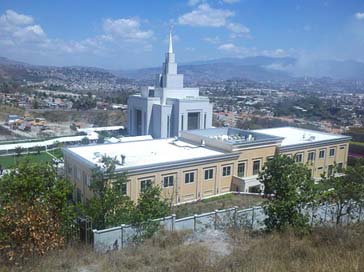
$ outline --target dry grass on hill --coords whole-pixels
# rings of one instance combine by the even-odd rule
[[[228,251],[223,254],[211,250],[197,239],[192,242],[188,239],[192,234],[184,233],[165,233],[147,241],[141,246],[107,254],[95,254],[90,248],[80,247],[72,247],[59,251],[54,252],[46,257],[36,259],[20,268],[12,269],[3,268],[3,271],[80,271],[84,272],[99,271],[186,271],[190,272],[197,271],[215,272],[220,271],[267,271],[271,272],[298,271],[364,271],[364,225],[358,225],[346,229],[324,228],[315,229],[313,233],[303,238],[299,238],[289,232],[282,234],[252,234],[242,231],[232,231],[227,239],[230,247]]]

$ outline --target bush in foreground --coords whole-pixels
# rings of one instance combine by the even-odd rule
[[[18,164],[16,169],[12,169],[9,174],[7,174],[0,179],[0,260],[14,262],[25,260],[36,255],[42,255],[51,250],[59,248],[63,246],[65,242],[65,236],[69,233],[72,220],[74,218],[72,205],[67,200],[68,195],[73,191],[70,185],[66,180],[57,178],[55,170],[50,164],[44,164],[32,163],[29,161],[23,161]]]

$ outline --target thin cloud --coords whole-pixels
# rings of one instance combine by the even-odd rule
[[[355,13],[355,18],[358,20],[364,20],[364,12],[359,12]]]

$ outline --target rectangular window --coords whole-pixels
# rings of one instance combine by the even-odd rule
[[[311,152],[309,152],[308,155],[308,159],[306,160],[310,161],[314,161],[315,159],[315,152],[313,151]]]
[[[240,177],[244,177],[245,175],[245,162],[241,163],[238,164],[237,175]]]
[[[163,186],[166,187],[173,187],[174,185],[174,176],[165,176],[163,179]]]
[[[206,121],[207,123],[206,119],[207,117],[205,112],[204,117],[204,127],[206,130]]]
[[[188,172],[190,173],[185,173],[185,183],[193,183],[194,181],[194,175],[195,177],[194,173],[195,174],[194,172]]]
[[[137,135],[141,135],[142,133],[142,111],[140,110],[135,110],[136,120],[136,131]]]
[[[67,170],[69,175],[73,174],[72,173],[72,166],[71,165],[67,165]]]
[[[184,130],[184,115],[181,115],[181,130]]]
[[[150,179],[144,179],[146,180],[141,180],[141,192],[145,192],[152,184],[152,180]]]
[[[231,166],[224,166],[223,169],[223,176],[230,176],[231,174]]]
[[[328,176],[332,176],[334,167],[332,166],[334,165],[329,165],[328,168]]]
[[[191,112],[189,113],[188,114],[188,121],[187,128],[188,130],[199,129],[200,127],[200,113],[198,112]]]
[[[127,183],[125,182],[124,181],[121,185],[121,189],[120,187],[121,193],[123,195],[127,195]]]
[[[319,153],[319,158],[321,159],[325,158],[325,150],[320,150]]]
[[[337,171],[340,173],[344,172],[343,171],[343,163],[338,163],[337,166]]]
[[[340,148],[340,150],[344,150],[345,149],[345,145],[341,145]]]
[[[83,171],[82,177],[84,185],[85,184],[86,186],[87,182],[87,176],[85,172]]]
[[[253,175],[258,175],[260,171],[260,160],[257,160],[253,161]]]
[[[204,178],[205,180],[209,180],[213,179],[213,169],[206,169],[204,173]]]
[[[87,186],[90,186],[91,184],[91,177],[88,175],[86,175],[86,182]]]
[[[170,135],[170,116],[167,116],[167,136],[169,139]]]
[[[332,157],[335,156],[335,148],[330,148],[329,154],[331,158]]]
[[[302,162],[303,160],[303,154],[301,153],[297,153],[295,156],[295,161],[298,162]]]

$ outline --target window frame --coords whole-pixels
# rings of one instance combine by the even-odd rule
[[[206,168],[208,169],[204,169],[204,180],[206,181],[213,180],[214,178],[214,168]],[[207,173],[207,177],[206,179],[206,175]]]
[[[241,161],[243,162],[238,162],[237,171],[237,176],[240,177],[244,177],[246,176],[247,162],[245,161]],[[239,175],[239,169],[241,165],[244,165],[244,168],[243,175]]]
[[[294,157],[296,163],[302,163],[303,161],[303,154],[301,151],[300,153],[296,153]],[[298,156],[300,157],[300,160],[297,160]]]
[[[222,176],[224,177],[231,176],[232,168],[232,166],[230,165],[224,165],[226,166],[222,166]]]
[[[314,162],[316,158],[316,151],[309,151],[307,155],[307,162]],[[313,154],[312,159],[310,157],[311,154]]]
[[[329,151],[329,157],[335,157],[336,153],[336,148],[330,148]],[[333,153],[331,156],[331,151],[333,151]]]
[[[167,176],[163,176],[163,187],[165,188],[174,187],[174,175],[165,175]],[[166,184],[166,180],[167,178],[167,182]],[[166,185],[167,183],[167,187]],[[170,180],[171,179],[173,180]]]
[[[253,160],[252,167],[252,172],[253,176],[258,175],[259,175],[259,174],[261,170],[261,159],[255,159],[257,160]],[[255,164],[257,162],[259,163],[258,172],[259,173],[256,173]]]
[[[195,171],[191,171],[189,172],[185,172],[184,175],[185,175],[184,182],[186,184],[190,184],[195,182]],[[187,175],[189,176],[188,181],[187,180]],[[190,180],[191,178],[191,174],[192,176],[192,181]]]
[[[142,193],[146,191],[146,189],[152,185],[152,179],[150,178],[142,178],[144,179],[140,179],[140,192],[142,192]],[[149,183],[146,188],[145,184],[143,187],[143,182],[146,182],[149,181]]]
[[[129,182],[123,182],[122,184],[121,182],[120,190],[121,194],[125,196],[127,195],[127,190],[128,188],[127,183]]]
[[[319,149],[319,159],[325,159],[326,151],[325,149],[321,149],[320,151]],[[321,152],[323,152],[323,156],[321,156]]]

